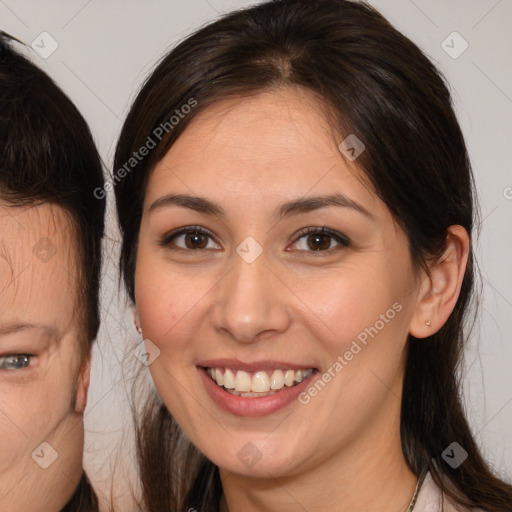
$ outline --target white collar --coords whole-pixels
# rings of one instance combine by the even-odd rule
[[[429,471],[425,477],[417,497],[416,503],[412,512],[484,512],[478,509],[456,508],[436,484],[432,478],[432,477]]]

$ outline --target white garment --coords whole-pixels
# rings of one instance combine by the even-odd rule
[[[457,508],[451,503],[447,497],[436,484],[429,473],[427,473],[419,491],[413,512],[484,512],[479,509],[468,509],[461,506]]]

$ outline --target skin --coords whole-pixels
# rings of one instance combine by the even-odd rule
[[[71,497],[82,474],[83,427],[82,420],[89,374],[88,364],[80,372],[79,325],[76,313],[77,265],[70,222],[67,215],[61,208],[47,204],[29,207],[13,207],[2,201],[0,205],[0,494],[0,509],[18,512],[29,510],[50,512],[60,510]],[[13,354],[33,354],[28,366],[20,368],[6,361],[5,356]],[[35,253],[33,249],[40,240],[50,239],[55,252],[46,262],[44,253]],[[48,468],[43,469],[35,460],[46,462],[52,451],[39,445],[43,442],[49,443],[59,456]],[[31,328],[27,324],[38,325]]]
[[[412,266],[406,237],[384,204],[366,183],[356,164],[344,159],[337,147],[343,138],[333,134],[322,113],[322,106],[308,91],[280,89],[247,98],[222,101],[198,114],[151,174],[147,187],[139,238],[135,281],[136,317],[145,335],[161,352],[149,367],[158,392],[190,440],[219,467],[224,491],[222,511],[291,511],[316,510],[396,512],[406,509],[418,479],[407,467],[400,447],[399,416],[407,334],[425,338],[441,327],[455,305],[467,259],[468,236],[461,226],[450,227],[447,252],[427,275]],[[271,415],[247,418],[233,415],[218,407],[209,396],[195,366],[199,361],[214,358],[231,358],[246,362],[269,360],[285,361],[325,373],[365,328],[372,326],[396,302],[403,308],[306,406],[296,401]],[[283,202],[340,193],[361,205],[370,215],[346,207],[329,206],[280,218],[277,213]],[[224,215],[208,214],[175,204],[149,211],[153,202],[170,193],[204,197],[224,209]],[[298,240],[297,231],[310,226],[333,229],[352,240],[347,248],[334,241],[325,252],[308,250],[307,236]],[[183,237],[160,244],[165,235],[182,226],[202,226],[212,233],[205,250],[185,249]],[[263,253],[250,265],[236,253],[236,247],[249,235],[263,248]],[[245,444],[252,443],[262,458],[249,468],[236,455]]]

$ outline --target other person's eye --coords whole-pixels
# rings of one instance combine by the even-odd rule
[[[34,356],[30,354],[7,354],[9,355],[0,356],[0,370],[19,370],[30,366],[31,360]]]

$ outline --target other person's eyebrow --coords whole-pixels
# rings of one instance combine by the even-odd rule
[[[277,209],[277,216],[281,218],[288,217],[294,214],[301,214],[310,212],[319,209],[331,206],[335,206],[349,208],[373,219],[373,215],[364,207],[359,203],[340,193],[330,195],[305,197],[290,201],[283,204]],[[225,216],[225,211],[220,205],[205,198],[183,194],[168,194],[155,200],[150,206],[148,211],[150,214],[162,208],[173,206],[179,206],[203,213],[220,217]]]
[[[30,330],[40,329],[50,334],[57,335],[57,330],[53,326],[45,324],[33,323],[20,322],[16,321],[10,322],[0,322],[0,336],[3,336],[16,333],[25,331]]]

